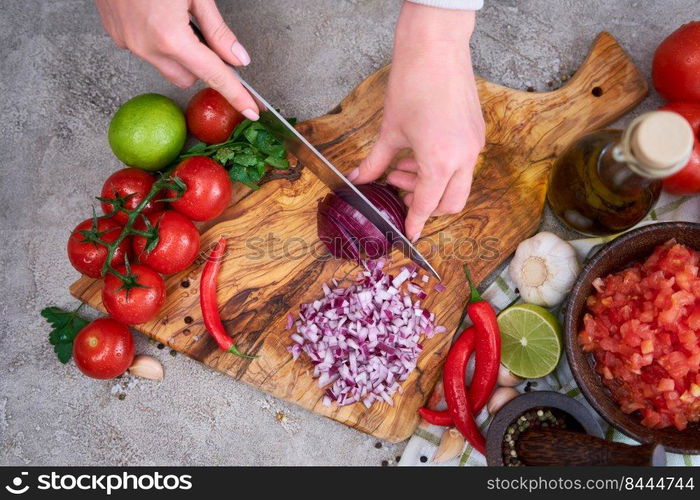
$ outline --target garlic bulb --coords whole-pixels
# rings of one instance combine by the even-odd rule
[[[560,304],[570,290],[580,270],[575,250],[570,244],[550,232],[542,232],[520,243],[509,266],[510,277],[516,285],[523,300],[528,303],[551,307]]]

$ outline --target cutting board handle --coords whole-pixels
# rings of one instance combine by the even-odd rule
[[[519,91],[506,106],[497,106],[486,102],[490,98],[502,95],[503,87],[481,79],[478,83],[481,96],[491,96],[481,100],[485,110],[503,110],[507,113],[521,114],[522,128],[514,131],[541,138],[531,152],[530,158],[536,159],[544,155],[558,154],[563,148],[582,135],[603,127],[631,110],[644,99],[648,92],[648,84],[628,54],[608,32],[601,32],[593,43],[586,58],[570,80],[558,90],[541,93]],[[499,125],[504,118],[499,116],[486,116],[487,128]],[[530,127],[526,120],[537,114],[537,124]],[[495,130],[487,130],[487,134],[497,134]]]
[[[645,77],[641,74],[631,58],[610,33],[602,31],[593,43],[588,55],[584,61],[567,84],[552,93],[554,97],[578,101],[583,105],[591,106],[600,112],[591,121],[591,127],[600,127],[636,106],[648,94],[648,87]]]

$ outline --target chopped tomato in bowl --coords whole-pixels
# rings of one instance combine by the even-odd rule
[[[698,271],[700,252],[679,243],[674,239],[656,247],[648,258],[630,265],[624,269],[593,281],[594,291],[586,300],[582,326],[578,334],[578,341],[584,352],[591,353],[595,361],[595,370],[623,412],[638,415],[643,426],[654,429],[676,428],[680,431],[686,429],[689,423],[700,422],[700,277]]]
[[[700,454],[700,424],[697,389],[699,365],[700,311],[700,224],[692,222],[663,222],[647,225],[624,234],[605,244],[590,258],[574,283],[564,313],[564,344],[571,371],[582,394],[594,409],[619,431],[640,442],[662,444],[668,453]]]

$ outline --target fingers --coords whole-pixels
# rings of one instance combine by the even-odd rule
[[[207,84],[222,94],[231,104],[235,108],[247,118],[256,121],[259,117],[257,104],[241,84],[232,71],[215,53],[197,40],[191,30],[181,48],[167,55],[172,57],[181,65]]]
[[[386,169],[400,148],[393,145],[384,137],[380,135],[380,139],[376,143],[368,155],[362,162],[359,167],[352,171],[346,178],[356,184],[362,184],[374,181],[380,177]]]
[[[406,235],[414,242],[419,238],[422,231],[427,220],[437,208],[449,179],[448,175],[439,175],[442,173],[433,169],[429,175],[419,173],[413,195],[410,199],[410,203],[406,221]]]
[[[112,39],[117,47],[121,48],[125,48],[126,46],[121,30],[118,29],[114,21],[113,14],[110,4],[107,0],[96,0],[95,4],[101,19],[102,26],[107,33]]]
[[[247,66],[251,60],[249,54],[230,29],[222,17],[218,9],[214,0],[195,0],[192,5],[191,12],[197,20],[204,35],[210,47],[223,59],[230,64],[237,66]]]
[[[450,180],[437,208],[432,215],[437,216],[449,214],[455,214],[459,213],[463,210],[470,192],[472,180],[472,168],[460,168],[453,176]]]
[[[163,57],[155,56],[147,58],[147,59],[166,79],[181,88],[187,88],[191,86],[197,81],[197,77],[180,64],[173,60]]]
[[[407,172],[399,170],[393,170],[388,174],[387,179],[388,183],[402,190],[410,192],[414,191],[418,180],[417,175],[411,172]]]
[[[396,163],[395,169],[407,172],[417,173],[419,169],[419,165],[415,158],[411,157],[406,157],[408,158],[403,158]]]
[[[415,186],[417,182],[417,178],[416,173],[418,172],[419,166],[417,162],[414,158],[410,157],[408,158],[404,158],[398,161],[394,169],[387,176],[387,182],[402,190],[411,192],[415,190]]]

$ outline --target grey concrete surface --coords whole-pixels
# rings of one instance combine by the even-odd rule
[[[184,104],[194,90],[180,90],[162,80],[154,70],[127,52],[116,49],[102,30],[92,2],[80,0],[5,0],[0,15],[0,165],[0,279],[2,323],[0,338],[0,464],[63,465],[317,464],[378,465],[385,459],[391,465],[401,453],[403,444],[375,447],[376,439],[271,398],[254,389],[213,372],[182,356],[172,356],[137,334],[138,351],[161,358],[167,374],[163,382],[96,381],[81,376],[73,364],[60,365],[47,342],[48,329],[38,312],[46,305],[75,306],[66,288],[77,276],[65,257],[64,246],[70,229],[89,214],[91,204],[105,178],[120,166],[106,142],[107,122],[120,103],[141,92],[161,92]],[[288,114],[304,119],[330,110],[361,79],[389,61],[393,28],[400,1],[356,0],[220,0],[223,13],[254,58],[245,74]],[[648,76],[653,48],[677,26],[700,15],[698,0],[638,1],[486,0],[472,44],[477,73],[513,88],[545,90],[558,84],[560,76],[576,68],[597,32],[605,28],[614,34]],[[653,94],[639,109],[655,107],[660,101]],[[548,218],[547,226],[558,227]]]

